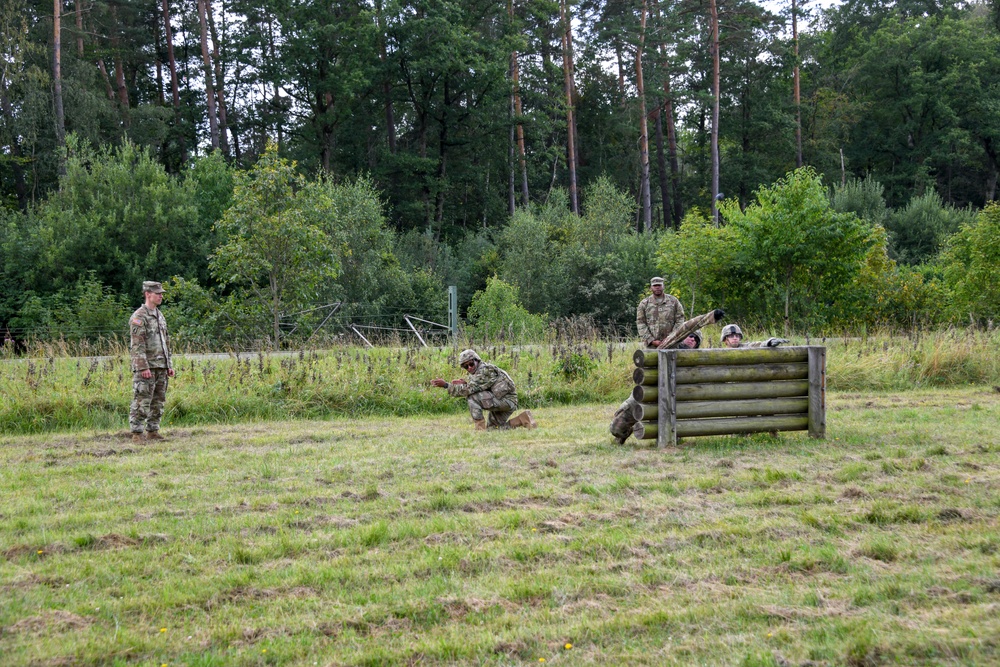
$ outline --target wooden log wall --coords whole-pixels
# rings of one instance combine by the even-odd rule
[[[636,351],[633,357],[635,365],[633,398],[638,402],[633,415],[637,420],[633,433],[639,439],[656,439],[661,447],[676,444],[678,438],[685,437],[783,431],[808,430],[811,437],[825,438],[825,348],[818,346],[795,346],[776,348]]]

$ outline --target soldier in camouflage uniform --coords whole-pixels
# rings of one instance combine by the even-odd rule
[[[440,378],[434,379],[431,384],[438,387],[445,388],[452,397],[466,397],[469,408],[476,430],[517,428],[518,427],[535,428],[537,425],[528,409],[514,417],[510,416],[517,407],[517,397],[514,383],[507,373],[494,365],[483,362],[474,350],[468,349],[461,352],[458,364],[471,375],[468,379],[459,379],[448,382]],[[483,412],[489,412],[488,424]]]
[[[677,298],[669,294],[664,294],[664,280],[660,277],[653,277],[650,282],[651,295],[642,300],[637,307],[636,322],[639,336],[647,347],[658,347],[664,338],[680,326],[686,320],[683,307]]]
[[[709,324],[715,323],[724,316],[724,311],[717,309],[678,324],[673,330],[665,335],[662,340],[652,340],[648,346],[660,349],[696,349],[701,346],[702,338],[699,329]],[[620,406],[614,415],[609,430],[619,444],[624,444],[630,436],[636,421],[633,410],[639,403],[630,395]],[[639,334],[642,335],[642,327]]]
[[[133,313],[130,319],[130,335],[131,367],[133,374],[133,398],[130,409],[129,419],[133,442],[142,443],[144,429],[148,440],[162,440],[159,429],[169,378],[174,376],[170,355],[166,321],[158,307],[162,301],[163,288],[160,282],[146,281],[143,285],[145,303]]]
[[[790,342],[787,339],[772,337],[764,341],[759,341],[744,343],[742,342],[743,334],[739,326],[735,324],[729,324],[723,327],[721,334],[721,341],[724,346],[728,348],[747,348],[776,347],[784,343]]]

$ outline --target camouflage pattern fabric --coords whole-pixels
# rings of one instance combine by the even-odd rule
[[[683,341],[687,336],[709,324],[715,323],[714,310],[704,314],[688,320],[679,325],[667,336],[662,341],[657,349],[669,349],[675,347]]]
[[[636,422],[633,412],[633,407],[639,404],[633,397],[629,396],[619,407],[614,414],[610,427],[610,433],[624,443],[633,432],[633,427]]]
[[[130,318],[130,342],[131,366],[133,373],[133,396],[129,416],[130,430],[134,433],[142,433],[144,429],[151,432],[158,430],[168,387],[168,370],[172,368],[166,322],[160,309],[151,310],[144,305],[134,312]],[[152,374],[150,378],[142,378],[141,373],[148,370]]]
[[[501,429],[508,428],[507,422],[517,406],[517,397],[514,383],[507,373],[494,365],[480,362],[475,372],[463,383],[448,383],[447,390],[450,396],[467,398],[470,415],[476,421],[484,418],[484,412],[489,412],[488,428]]]
[[[684,309],[678,299],[671,295],[664,293],[658,300],[653,294],[642,300],[637,307],[636,322],[639,336],[647,346],[654,340],[661,340],[679,327],[685,320]]]
[[[133,372],[133,399],[130,407],[129,418],[130,429],[132,433],[141,433],[145,430],[151,432],[158,431],[165,401],[169,378],[167,368],[151,369],[152,376],[148,379],[141,376],[141,372]]]
[[[160,368],[167,369],[172,368],[170,355],[166,321],[160,309],[150,310],[144,304],[134,312],[130,318],[130,338],[131,368],[133,372]]]

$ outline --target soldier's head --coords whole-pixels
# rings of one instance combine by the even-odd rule
[[[144,298],[147,306],[158,306],[162,301],[163,290],[161,282],[151,281],[144,281],[142,286],[143,288]]]
[[[481,359],[475,351],[471,349],[466,349],[459,354],[458,365],[469,373],[473,373],[477,370],[478,366],[481,362]]]
[[[679,347],[686,349],[699,349],[703,339],[701,334],[698,330],[688,335],[682,342]]]
[[[662,277],[653,277],[650,281],[650,288],[654,295],[658,297],[662,295],[664,290],[664,281]]]
[[[734,324],[729,324],[723,327],[721,335],[721,341],[725,347],[735,348],[739,347],[743,336],[742,331],[738,325]]]

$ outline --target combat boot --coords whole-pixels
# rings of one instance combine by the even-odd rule
[[[537,423],[533,418],[529,410],[526,410],[516,416],[508,420],[509,428],[517,428],[522,427],[530,429],[533,429],[537,427]]]
[[[473,420],[475,425],[475,431],[485,431],[487,428],[486,419],[479,419],[477,420]]]
[[[158,431],[148,431],[146,437],[147,440],[152,441],[162,441],[166,439],[161,435],[160,435]]]
[[[141,444],[145,442],[145,439],[142,433],[131,433],[131,440],[133,444]]]

